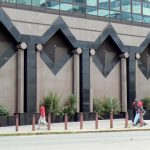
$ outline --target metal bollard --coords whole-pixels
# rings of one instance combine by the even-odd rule
[[[52,114],[48,113],[48,130],[51,130],[51,115]]]
[[[19,123],[19,115],[17,114],[15,115],[16,119],[16,133],[18,131]]]
[[[144,113],[140,112],[140,127],[144,126],[143,125],[143,114]]]
[[[125,128],[128,128],[128,112],[126,112],[125,117]]]
[[[68,115],[69,114],[65,113],[65,119],[64,117],[65,121],[65,130],[69,129],[67,127],[68,119]]]
[[[113,113],[111,111],[110,116],[110,128],[113,128]]]
[[[80,113],[80,129],[83,129],[83,113]]]
[[[96,113],[95,120],[95,129],[98,129],[98,113]]]
[[[35,131],[35,114],[33,114],[32,121],[32,131]]]

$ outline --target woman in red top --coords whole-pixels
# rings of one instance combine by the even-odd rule
[[[46,117],[45,113],[45,109],[44,105],[41,104],[40,107],[40,111],[39,109],[40,115],[40,117],[38,123],[38,128],[39,130],[41,126],[48,126],[48,124],[46,120],[46,119],[45,115]]]

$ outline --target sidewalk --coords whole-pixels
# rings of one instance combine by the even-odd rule
[[[14,126],[0,127],[0,136],[6,136],[25,135],[30,135],[49,134],[53,134],[74,133],[99,132],[112,132],[131,131],[137,131],[150,130],[150,120],[147,120],[144,122],[149,123],[145,126],[141,127],[139,126],[133,127],[132,124],[131,120],[128,121],[128,128],[125,128],[125,119],[114,119],[113,122],[113,128],[110,128],[110,120],[99,120],[98,125],[98,129],[95,129],[95,121],[84,121],[83,124],[83,129],[80,129],[80,122],[68,122],[67,126],[67,130],[65,130],[65,126],[64,123],[52,123],[51,125],[51,129],[49,130],[45,127],[40,128],[42,129],[37,129],[37,125],[35,125],[35,131],[32,131],[32,125],[20,126],[19,125],[17,133],[16,131],[16,127]]]

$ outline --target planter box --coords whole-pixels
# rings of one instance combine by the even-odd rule
[[[83,119],[84,121],[88,121],[95,120],[95,113],[93,112],[84,112],[83,115]],[[77,113],[76,115],[77,117],[77,121],[80,121],[80,113]]]
[[[113,115],[113,119],[120,119],[125,118],[125,113],[118,113],[120,114],[115,114]],[[106,119],[110,119],[110,114],[106,114],[99,117],[100,120]]]
[[[150,120],[150,110],[146,110],[146,112],[144,116],[144,120]],[[133,120],[133,109],[129,109],[128,112],[129,116],[129,120]]]
[[[12,126],[16,125],[16,120],[15,116],[7,116],[7,124],[8,126]]]
[[[32,124],[32,120],[33,114],[31,113],[21,113],[17,114],[19,115],[19,125],[31,125]],[[35,113],[35,124],[37,124],[39,119],[39,113]]]
[[[150,110],[146,110],[146,112],[144,116],[144,120],[150,120]]]
[[[7,116],[0,116],[0,127],[7,126]]]
[[[51,122],[53,123],[57,123],[64,122],[64,116],[55,115],[51,115]]]

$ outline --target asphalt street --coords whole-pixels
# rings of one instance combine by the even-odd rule
[[[68,134],[58,134],[48,135],[18,136],[1,136],[0,139],[0,149],[3,150],[55,150],[101,150],[99,149],[108,150],[150,150],[150,131],[133,131],[129,132],[110,132],[104,133],[106,132],[100,133],[88,133]]]

